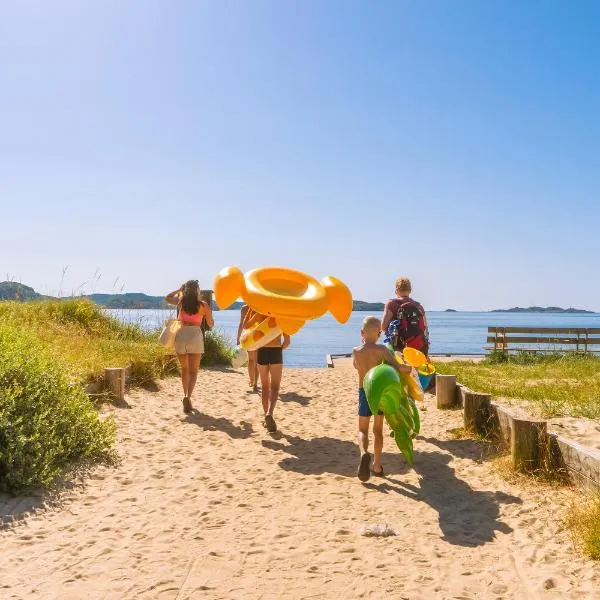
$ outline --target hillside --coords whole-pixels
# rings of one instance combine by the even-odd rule
[[[32,288],[17,282],[4,281],[6,282],[0,282],[0,300],[31,300],[43,297]]]
[[[164,297],[160,296],[150,296],[143,293],[107,294],[97,293],[86,296],[85,297],[98,304],[107,308],[116,309],[165,309],[170,307],[165,301]]]

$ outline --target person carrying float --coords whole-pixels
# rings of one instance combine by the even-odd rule
[[[218,306],[222,308],[229,306],[240,297],[248,307],[239,336],[240,351],[256,351],[261,387],[261,397],[264,414],[264,424],[270,434],[278,430],[272,413],[278,398],[283,366],[283,350],[290,344],[290,336],[299,331],[307,321],[321,317],[328,311],[341,323],[347,322],[351,314],[353,304],[351,292],[344,283],[333,277],[327,276],[320,281],[300,271],[279,267],[265,267],[251,270],[245,274],[237,267],[227,267],[218,274],[214,283],[215,299]]]

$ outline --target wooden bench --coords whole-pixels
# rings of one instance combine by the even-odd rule
[[[535,353],[574,352],[584,354],[600,352],[600,328],[558,328],[536,327],[488,327],[487,343],[493,345],[485,347],[487,351],[509,353],[527,352]]]

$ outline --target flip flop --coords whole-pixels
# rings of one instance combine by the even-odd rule
[[[189,397],[184,397],[183,402],[183,411],[185,414],[189,414],[192,410],[192,406],[191,401]]]
[[[277,431],[277,427],[274,419],[272,415],[267,414],[266,416],[265,414],[265,422],[266,428],[269,433],[274,433]]]
[[[360,463],[357,471],[357,475],[360,481],[365,482],[369,480],[370,476],[370,469],[371,455],[368,453],[364,453],[361,457]]]
[[[383,466],[379,472],[375,472],[373,469],[371,472],[372,475],[378,477],[384,477],[385,475],[383,468]]]

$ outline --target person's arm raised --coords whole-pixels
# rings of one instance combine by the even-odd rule
[[[173,305],[178,305],[180,300],[182,289],[183,288],[180,288],[176,290],[171,292],[165,297],[165,301],[170,304]]]
[[[283,334],[283,337],[282,350],[285,350],[290,345],[291,341],[291,337],[287,334]]]

